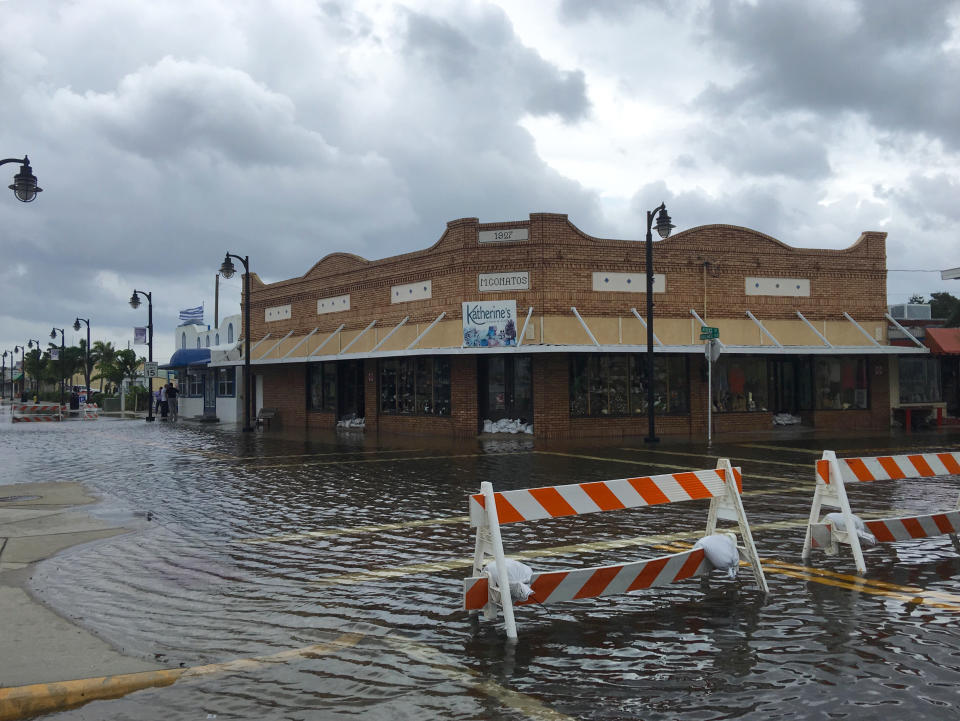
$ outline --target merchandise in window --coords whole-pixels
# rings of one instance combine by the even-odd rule
[[[447,357],[389,358],[380,362],[380,412],[389,415],[433,415],[450,416],[450,363]]]
[[[570,412],[572,417],[599,416],[624,416],[645,414],[647,410],[647,360],[644,354],[576,354],[570,356]],[[689,401],[686,357],[677,355],[655,357],[654,377],[655,412],[663,414],[687,413],[689,409]]]
[[[899,362],[899,401],[903,404],[941,402],[943,399],[941,387],[940,360],[936,358],[918,358],[900,357]]]
[[[336,412],[337,390],[337,371],[335,362],[325,362],[307,365],[307,404],[309,410]]]
[[[235,368],[221,368],[217,369],[217,397],[231,397],[235,395]]]
[[[721,356],[713,368],[713,412],[768,412],[768,369],[766,359],[731,356]]]
[[[867,363],[865,359],[845,357],[817,358],[815,372],[816,406],[817,410],[835,410],[868,409]]]

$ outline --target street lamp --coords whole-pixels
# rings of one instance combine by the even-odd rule
[[[666,240],[674,227],[663,202],[656,209],[647,212],[646,243],[646,315],[647,337],[647,378],[648,436],[643,440],[650,443],[655,443],[659,441],[655,434],[655,389],[653,308],[654,277],[653,260],[653,245],[651,229],[655,215],[657,215],[656,229],[661,238]]]
[[[11,357],[11,385],[12,383],[12,377],[13,355],[11,352],[4,350],[2,356],[2,365],[0,365],[0,399],[3,395],[3,384],[6,378],[6,359],[9,353]]]
[[[55,340],[58,330],[61,335],[61,341],[60,356],[59,360],[61,380],[60,387],[60,405],[63,406],[64,390],[64,377],[63,368],[65,351],[64,336],[64,329],[60,329],[53,327],[49,336]]]
[[[87,328],[87,334],[84,358],[84,372],[86,392],[89,400],[90,388],[90,368],[89,364],[90,342],[90,323],[89,319],[84,319],[77,317],[73,325],[74,330],[79,331],[81,326],[81,322],[85,323]]]
[[[139,294],[143,294],[148,299],[148,359],[151,364],[153,360],[152,354],[153,350],[152,293],[134,289],[129,302],[130,306],[136,310],[141,304]],[[153,409],[154,404],[153,395],[153,376],[147,376],[149,393],[148,402],[148,413],[145,420],[148,422],[154,422]]]
[[[21,353],[21,395],[25,394],[26,389],[25,376],[25,348],[22,344],[14,347],[14,354],[18,349]],[[11,401],[14,401],[14,396],[13,387],[11,387]]]
[[[14,176],[14,183],[8,186],[14,193],[16,198],[23,202],[32,202],[36,197],[37,193],[42,192],[42,188],[37,186],[37,178],[33,175],[28,156],[24,156],[23,160],[14,158],[4,159],[0,160],[0,165],[11,163],[21,163],[20,172]]]
[[[250,296],[249,263],[249,256],[234,255],[227,252],[219,273],[225,278],[229,279],[235,274],[236,270],[230,258],[236,258],[244,265],[244,319],[243,323],[244,339],[244,372],[245,392],[243,426],[243,432],[253,431],[251,424],[252,410],[252,384],[250,350],[250,338],[251,334],[250,317],[250,311],[251,301]]]
[[[38,351],[38,355],[41,350],[41,345],[39,340],[28,339],[27,347],[31,348],[35,346]],[[36,395],[39,396],[38,379],[36,376],[34,380],[35,391]]]

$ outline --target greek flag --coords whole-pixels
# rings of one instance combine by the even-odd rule
[[[179,312],[179,319],[186,322],[199,324],[203,324],[203,307],[202,305],[198,307],[185,309]]]

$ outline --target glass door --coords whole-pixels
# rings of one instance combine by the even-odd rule
[[[533,410],[532,365],[530,356],[516,356],[494,355],[479,358],[478,369],[480,424],[485,420],[497,421],[501,419],[520,420],[526,423],[532,422]]]

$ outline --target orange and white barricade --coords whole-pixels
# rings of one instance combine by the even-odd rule
[[[490,482],[482,482],[480,493],[471,495],[469,500],[470,524],[477,529],[472,577],[464,579],[464,610],[474,613],[483,610],[488,618],[495,617],[497,604],[502,608],[508,638],[517,638],[514,606],[563,602],[625,593],[664,585],[707,574],[713,568],[700,548],[649,559],[606,566],[533,573],[529,584],[532,594],[525,600],[512,601],[500,525],[591,513],[615,511],[697,499],[710,499],[705,536],[715,533],[718,519],[737,521],[743,546],[737,548],[740,558],[750,563],[757,584],[765,594],[768,590],[741,500],[742,475],[739,468],[732,468],[728,459],[720,459],[716,469],[519,490],[495,492]],[[497,574],[494,591],[484,570],[486,557],[492,557],[490,568]]]
[[[81,407],[82,413],[81,418],[84,420],[98,420],[100,411],[98,405],[94,403],[84,403]]]
[[[858,572],[865,575],[866,568],[860,540],[856,528],[857,520],[852,513],[844,485],[850,483],[956,475],[960,475],[960,453],[956,452],[837,459],[835,452],[827,450],[816,464],[816,486],[802,554],[803,560],[809,560],[811,549],[821,549],[828,555],[835,555],[839,543],[850,544]],[[874,536],[877,543],[887,543],[949,534],[959,553],[957,534],[960,530],[960,497],[953,510],[938,513],[906,517],[894,517],[863,521],[864,529]],[[825,519],[820,520],[820,511],[823,506],[838,508],[843,518],[843,529]]]
[[[10,406],[12,411],[11,422],[41,422],[60,421],[63,417],[63,407],[55,403],[15,403]]]

